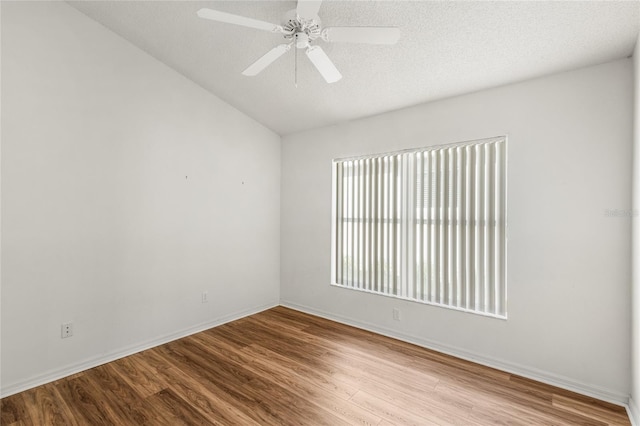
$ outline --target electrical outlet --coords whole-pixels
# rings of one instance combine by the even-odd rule
[[[72,337],[73,335],[73,323],[69,322],[70,323],[63,323],[61,326],[61,338],[65,338]]]
[[[206,291],[204,292],[202,292],[202,303],[207,303],[208,301],[208,292]]]
[[[397,321],[401,320],[400,319],[400,310],[396,308],[393,308],[393,312],[392,310],[393,315],[393,319]]]

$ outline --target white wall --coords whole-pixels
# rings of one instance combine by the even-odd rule
[[[2,2],[2,367],[2,391],[4,395],[125,353],[276,304],[279,299],[279,243],[280,137],[62,2]],[[60,323],[73,320],[76,334],[70,339],[60,339]],[[201,304],[201,291],[208,291],[210,302]]]
[[[630,210],[632,125],[632,60],[623,60],[426,104],[365,119],[287,136],[282,141],[281,303],[447,351],[618,402],[626,402],[630,389],[630,304],[629,300],[631,223],[629,217],[606,217],[605,210]],[[336,158],[503,135],[509,135],[508,180],[508,321],[494,319],[330,286],[331,159]],[[401,322],[391,320],[393,307],[401,309]]]
[[[632,286],[632,334],[631,338],[632,346],[632,381],[630,407],[636,423],[640,423],[640,297],[640,219],[638,215],[640,211],[640,34],[639,34],[633,57],[634,69],[634,133],[633,156],[633,237],[632,262],[633,277]]]

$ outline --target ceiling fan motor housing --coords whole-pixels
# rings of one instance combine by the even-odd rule
[[[284,31],[284,35],[285,39],[291,40],[295,41],[297,48],[305,48],[309,46],[309,42],[313,41],[321,36],[321,22],[319,17],[317,16],[311,19],[306,19],[302,18],[297,15],[296,9],[292,9],[286,13],[283,22],[282,27]]]

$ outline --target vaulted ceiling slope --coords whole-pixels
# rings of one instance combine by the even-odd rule
[[[280,24],[285,13],[297,6],[295,1],[73,1],[69,4],[279,134],[283,135],[393,110],[421,103],[630,56],[640,27],[640,1],[631,1],[473,2],[425,1],[326,1],[322,3],[319,14],[324,26],[398,26],[402,32],[401,40],[395,46],[319,42],[344,76],[339,82],[327,84],[304,56],[298,55],[298,86],[294,85],[294,48],[254,78],[240,75],[246,67],[283,40],[282,35],[198,18],[195,12],[204,7]]]

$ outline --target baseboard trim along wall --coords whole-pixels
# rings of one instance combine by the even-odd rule
[[[640,410],[636,402],[633,398],[629,398],[629,401],[625,408],[626,408],[628,416],[629,416],[632,426],[640,426]]]
[[[71,365],[45,373],[27,380],[4,387],[0,388],[0,399],[56,380],[57,380],[134,354],[217,326],[248,316],[261,312],[279,305],[278,301],[272,303],[258,306],[223,316],[212,321],[206,322],[159,337],[139,344],[133,345],[117,351],[109,353],[103,356],[88,359],[80,363]]]
[[[483,365],[544,383],[625,407],[628,412],[634,410],[627,408],[630,404],[629,396],[618,392],[593,386],[575,381],[568,378],[539,370],[493,358],[419,337],[406,334],[352,318],[338,315],[288,301],[281,300],[280,305],[299,311],[362,329],[417,345],[429,349]],[[637,410],[634,414],[637,419]]]

